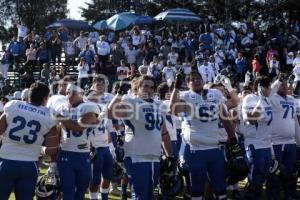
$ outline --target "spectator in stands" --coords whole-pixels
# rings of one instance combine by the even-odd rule
[[[40,46],[37,50],[36,52],[36,56],[39,68],[39,70],[40,72],[44,63],[48,62],[49,58],[48,52],[47,50],[44,42],[42,42],[41,41]]]
[[[16,70],[19,65],[20,60],[22,55],[22,47],[21,43],[17,41],[16,37],[13,37],[12,41],[11,42],[8,47],[8,51],[12,54],[13,60],[13,69]]]
[[[126,66],[125,61],[126,60],[121,60],[120,64],[121,63],[122,64],[118,67],[117,68],[117,78],[120,82],[121,81],[126,78],[129,73],[129,68]]]
[[[37,51],[36,48],[35,48],[33,43],[31,43],[29,48],[27,49],[26,50],[26,55],[27,59],[25,64],[24,67],[26,67],[30,69],[32,71],[34,71],[34,69],[37,63],[36,59],[36,55]]]
[[[2,96],[5,96],[13,93],[13,88],[11,84],[9,79],[5,79],[4,84],[4,86],[2,88]]]
[[[105,35],[101,35],[100,37],[100,41],[97,41],[96,45],[97,49],[97,54],[99,55],[99,59],[103,66],[105,68],[107,60],[108,60],[109,55],[111,51],[110,45],[109,44],[106,40],[106,36]]]
[[[81,56],[80,61],[77,68],[78,70],[78,86],[79,84],[81,88],[86,89],[84,88],[88,87],[89,80],[89,76],[88,71],[89,71],[89,67],[87,63],[85,58]]]
[[[119,65],[120,65],[120,60],[124,59],[124,50],[121,45],[121,42],[117,42],[115,46],[112,49],[111,55],[112,54],[114,58],[114,64]]]
[[[254,57],[252,61],[252,72],[254,77],[256,77],[260,75],[261,65],[259,59],[259,55],[257,54],[255,55],[254,56]]]
[[[134,26],[132,30],[131,31],[131,41],[134,48],[136,49],[140,48],[138,47],[145,42],[145,38],[141,33],[141,32],[137,26]]]
[[[138,67],[138,72],[139,70],[140,75],[147,75],[149,66],[146,59],[144,59],[143,62],[143,64]]]
[[[162,57],[166,60],[168,59],[168,55],[171,51],[171,48],[167,40],[165,40],[164,39],[163,44],[160,48],[160,53],[164,56]]]
[[[52,51],[52,61],[55,65],[56,61],[56,57],[57,58],[57,62],[60,63],[61,63],[61,59],[62,45],[61,41],[57,32],[58,31],[53,31],[52,38],[51,37]]]
[[[293,67],[299,66],[300,64],[300,50],[299,50],[296,55],[296,56],[293,61]]]
[[[167,64],[163,69],[162,72],[163,76],[163,80],[167,82],[173,82],[175,81],[176,71],[175,67],[173,65],[172,67],[172,62],[173,61],[169,60],[168,59]]]
[[[41,72],[41,81],[45,83],[46,84],[50,83],[49,82],[49,81],[51,70],[48,63],[44,63],[43,66],[43,68]]]
[[[177,65],[178,58],[179,56],[177,52],[176,53],[176,49],[177,48],[173,47],[172,46],[171,51],[168,55],[168,57],[167,57],[170,62],[171,60],[171,64],[175,66],[176,65]]]
[[[284,70],[288,73],[292,73],[291,72],[293,69],[294,53],[293,52],[289,52],[286,54],[285,61],[285,69],[287,70]]]
[[[99,57],[96,53],[94,56],[94,62],[92,66],[91,65],[92,73],[100,74],[103,74],[104,73],[104,69],[102,64],[100,62]]]
[[[270,61],[272,60],[273,56],[274,55],[278,57],[279,57],[279,53],[274,47],[274,45],[271,45],[271,46],[267,53],[266,60],[266,62],[269,69],[270,67]]]
[[[84,49],[80,52],[78,57],[79,57],[80,60],[82,57],[85,58],[86,62],[88,65],[89,69],[88,73],[91,74],[91,67],[94,63],[94,52],[91,50],[89,45],[87,44],[86,44]]]
[[[192,35],[190,34],[192,33],[188,33],[187,37],[186,37],[183,42],[185,53],[185,57],[189,60],[187,61],[191,61],[194,58],[194,54],[196,49],[196,43]]]
[[[20,74],[22,88],[29,88],[31,84],[35,82],[33,75],[30,69],[28,68],[24,68],[24,74],[23,72],[21,76]]]
[[[75,65],[75,61],[76,55],[75,56],[76,51],[74,43],[73,44],[72,39],[70,36],[68,40],[65,44],[65,60],[66,66],[71,67],[69,66],[73,66]]]
[[[75,51],[79,52],[83,50],[84,50],[85,47],[88,42],[88,37],[86,37],[84,31],[80,31],[80,36],[76,38],[73,42],[73,44],[76,46],[77,50]]]
[[[7,74],[8,69],[11,63],[11,56],[10,52],[6,49],[6,46],[2,46],[2,55],[0,57],[0,72],[1,72],[3,77],[6,78],[8,77]]]
[[[200,35],[199,39],[200,43],[201,43],[203,44],[203,48],[206,50],[210,50],[212,49],[212,45],[213,39],[210,33],[209,34],[209,30],[206,31],[206,32]]]
[[[198,68],[198,72],[201,76],[203,80],[204,83],[212,83],[215,77],[215,73],[211,65],[209,65],[208,60],[207,56],[206,58],[205,56],[203,64],[199,67]]]
[[[272,58],[273,59],[269,61],[269,76],[270,80],[271,80],[279,74],[280,65],[278,60],[277,59],[276,55],[273,55]]]
[[[244,77],[244,75],[247,69],[247,62],[245,57],[244,57],[242,52],[240,52],[239,51],[238,56],[235,61],[236,67],[236,75],[238,79],[238,81],[242,81],[242,77]]]
[[[128,64],[136,64],[136,59],[138,52],[133,46],[132,43],[129,43],[128,45],[128,49],[125,50],[125,58]]]

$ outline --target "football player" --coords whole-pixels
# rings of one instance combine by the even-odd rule
[[[258,77],[255,81],[255,93],[250,94],[246,96],[243,100],[242,105],[242,119],[244,123],[243,129],[244,133],[245,145],[247,157],[250,163],[251,170],[248,178],[249,185],[246,192],[245,199],[255,199],[261,196],[262,186],[265,181],[267,176],[269,175],[270,169],[273,165],[272,159],[271,140],[271,133],[272,129],[271,124],[274,118],[273,112],[272,105],[268,97],[270,96],[272,91],[276,91],[280,82],[275,83],[272,90],[270,81],[268,77]]]
[[[0,200],[8,200],[11,192],[14,190],[16,199],[26,200],[33,199],[36,184],[39,173],[37,162],[41,152],[41,147],[45,139],[45,149],[42,150],[47,154],[52,155],[57,153],[59,143],[59,139],[56,128],[56,122],[51,118],[49,108],[48,110],[45,106],[47,102],[50,90],[47,86],[41,83],[33,83],[29,90],[29,103],[22,101],[14,100],[7,103],[4,108],[4,112],[0,118],[0,135],[4,135],[0,152]]]
[[[90,182],[91,174],[90,147],[90,143],[88,137],[91,132],[99,123],[97,116],[99,116],[100,112],[98,105],[94,103],[84,103],[83,98],[83,91],[79,86],[69,83],[66,89],[67,96],[69,105],[63,107],[57,119],[61,122],[61,149],[58,155],[57,162],[57,166],[59,174],[61,186],[61,190],[63,194],[63,199],[84,199],[85,193],[87,190]]]
[[[128,86],[121,84],[117,94],[108,107],[108,117],[112,119],[115,118],[120,118],[124,121],[125,127],[125,141],[124,145],[125,155],[125,165],[128,176],[132,184],[132,197],[136,199],[150,200],[153,199],[153,190],[156,186],[158,182],[159,172],[159,161],[161,153],[161,143],[164,149],[167,159],[170,165],[174,166],[174,158],[172,158],[172,149],[169,136],[164,123],[162,114],[157,103],[153,100],[156,87],[154,78],[149,76],[142,76],[138,78],[137,89],[137,96],[128,96],[122,99],[122,96],[127,93]]]
[[[109,145],[112,146],[110,133],[115,131],[113,128],[111,121],[105,118],[102,118],[98,126],[92,130],[92,134],[89,135],[92,147],[94,148],[94,153],[92,163],[92,179],[90,185],[90,199],[93,200],[101,199],[102,200],[108,200],[109,185],[112,175],[113,158],[110,149]],[[96,91],[89,90],[86,95],[87,100],[91,101],[98,104],[98,97]],[[101,183],[100,191],[101,197],[99,195],[98,189]],[[101,182],[101,177],[103,178]],[[110,148],[113,149],[115,148]]]
[[[218,199],[226,199],[226,183],[225,162],[224,151],[219,148],[219,142],[222,138],[219,133],[219,128],[221,121],[228,135],[230,146],[230,152],[236,156],[240,155],[241,151],[237,144],[237,140],[231,124],[227,118],[223,103],[224,98],[220,91],[213,89],[207,90],[203,89],[203,81],[201,76],[196,72],[192,72],[187,78],[189,91],[179,92],[182,84],[183,76],[181,73],[177,74],[175,85],[171,98],[171,112],[178,115],[183,113],[183,120],[182,127],[185,141],[189,144],[190,149],[185,156],[190,170],[192,197],[193,200],[199,200],[203,199],[205,184],[208,176]]]
[[[286,177],[283,184],[282,183],[285,193],[285,198],[288,199],[294,198],[296,191],[297,180],[296,161],[296,154],[297,150],[296,139],[296,135],[300,132],[296,132],[295,126],[299,126],[296,113],[298,105],[294,97],[288,95],[288,87],[286,79],[282,79],[281,84],[277,93],[269,98],[273,109],[272,136],[272,142],[276,160],[281,163],[285,166],[286,173]],[[275,186],[269,192],[273,197],[280,196],[280,182],[276,183],[275,184],[274,180],[269,183]]]

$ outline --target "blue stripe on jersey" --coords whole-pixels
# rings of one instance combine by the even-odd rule
[[[166,115],[166,119],[172,126],[173,128],[173,123],[171,115]]]
[[[135,136],[135,129],[133,125],[130,121],[131,120],[123,120],[124,124],[129,127],[132,131]]]

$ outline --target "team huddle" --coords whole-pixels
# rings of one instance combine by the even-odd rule
[[[155,199],[154,191],[158,191],[159,199],[173,199],[180,194],[186,199],[198,200],[211,199],[226,200],[228,187],[238,192],[238,182],[247,178],[247,185],[244,195],[235,199],[262,199],[263,186],[265,183],[267,199],[278,200],[282,191],[285,199],[297,199],[296,188],[298,176],[297,170],[297,144],[300,145],[299,114],[299,100],[293,97],[285,76],[283,73],[272,83],[268,77],[257,77],[255,81],[245,85],[239,94],[232,88],[230,80],[221,74],[217,76],[213,84],[206,86],[200,74],[193,72],[185,78],[183,73],[179,72],[174,83],[156,83],[153,77],[145,75],[115,84],[114,94],[105,92],[106,80],[100,76],[93,77],[91,88],[86,92],[76,84],[71,77],[66,77],[57,84],[57,93],[49,98],[50,90],[46,85],[38,82],[31,85],[25,101],[13,100],[5,104],[3,113],[0,118],[0,134],[2,143],[0,149],[0,200],[7,200],[13,191],[18,200],[32,200],[36,194],[37,199],[46,199],[83,200],[88,191],[91,200],[107,200],[111,183],[121,183],[122,192],[121,199],[127,199],[126,189],[130,188],[132,199],[143,200]],[[47,173],[43,176],[39,172],[40,166],[44,159],[50,162]]]

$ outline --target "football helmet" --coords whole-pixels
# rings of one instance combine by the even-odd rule
[[[38,179],[36,190],[36,195],[38,200],[54,200],[58,199],[59,193],[60,188],[59,185],[57,178],[54,178],[50,176],[47,174],[40,176]]]
[[[124,173],[124,171],[122,167],[115,161],[113,161],[112,176],[112,181],[116,181],[121,179]]]
[[[244,180],[247,176],[249,172],[249,166],[245,158],[246,157],[240,156],[236,157],[234,157],[228,161],[227,166],[227,178],[226,180],[229,185],[233,185],[240,181]]]

